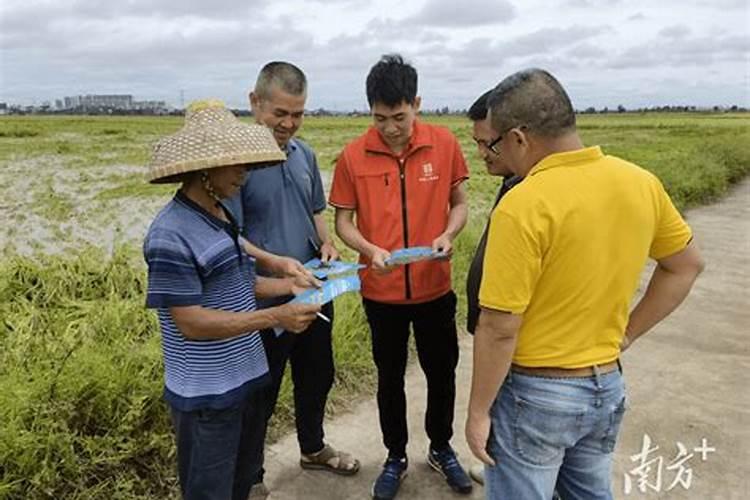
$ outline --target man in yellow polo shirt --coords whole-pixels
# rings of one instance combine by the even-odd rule
[[[480,293],[481,312],[475,339],[473,377],[466,433],[470,449],[484,464],[488,499],[549,500],[556,489],[562,498],[611,499],[611,473],[612,453],[625,408],[625,394],[618,359],[624,349],[675,309],[685,297],[704,266],[689,229],[655,175],[629,162],[604,154],[599,147],[584,147],[576,132],[574,107],[559,82],[546,71],[531,68],[509,76],[496,87],[487,104],[495,137],[488,147],[503,158],[512,171],[526,179],[506,195],[492,214]],[[647,291],[632,312],[628,311],[647,258],[658,261]]]

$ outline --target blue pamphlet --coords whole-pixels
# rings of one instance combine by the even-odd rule
[[[412,247],[395,250],[392,252],[390,258],[385,261],[386,266],[402,265],[425,260],[436,259],[446,257],[447,253],[438,251],[433,251],[431,247],[421,246],[423,247]]]
[[[344,274],[353,273],[360,269],[364,268],[365,266],[355,263],[344,262],[336,260],[337,261],[322,262],[319,258],[314,258],[304,264],[305,268],[311,271],[316,278],[321,279]]]
[[[314,289],[306,291],[295,297],[291,302],[293,303],[324,304],[331,301],[338,296],[345,293],[358,291],[361,289],[360,278],[356,275],[342,277],[325,281],[320,289]]]

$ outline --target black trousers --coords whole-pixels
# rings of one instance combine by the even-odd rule
[[[326,401],[334,379],[334,369],[331,332],[334,315],[333,303],[324,304],[321,312],[331,320],[331,324],[317,317],[304,333],[296,334],[284,331],[278,338],[272,329],[261,332],[268,359],[272,382],[268,390],[267,421],[271,417],[276,405],[287,361],[291,364],[297,435],[302,454],[310,454],[320,451],[324,445],[323,423]]]
[[[430,302],[418,304],[389,304],[363,299],[364,306],[372,334],[372,351],[378,374],[377,400],[383,441],[391,457],[405,457],[408,438],[404,377],[407,363],[410,326],[413,326],[419,363],[427,381],[427,409],[425,417],[425,428],[433,449],[439,449],[448,445],[453,433],[455,394],[455,370],[458,359],[458,345],[455,321],[456,297],[452,291]]]

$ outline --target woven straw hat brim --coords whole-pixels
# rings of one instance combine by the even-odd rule
[[[148,181],[153,184],[158,184],[182,182],[184,174],[207,169],[228,166],[246,164],[252,168],[261,168],[278,163],[283,162],[286,158],[283,153],[274,153],[271,152],[262,154],[256,153],[240,155],[231,155],[206,159],[200,159],[189,161],[184,161],[153,168],[148,172]]]
[[[276,142],[271,132],[267,127],[257,124],[243,124],[218,101],[202,101],[188,108],[184,127],[177,132],[160,140],[154,149],[149,167],[148,181],[155,184],[164,183],[183,182],[186,173],[227,166],[244,165],[251,167],[262,167],[283,162],[287,158]]]

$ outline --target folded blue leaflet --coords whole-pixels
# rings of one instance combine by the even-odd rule
[[[365,266],[355,263],[344,262],[336,260],[337,261],[322,262],[319,258],[314,258],[304,264],[305,268],[311,271],[316,278],[321,279],[344,274],[353,273],[360,269],[364,268]]]
[[[445,257],[447,253],[439,251],[433,251],[431,247],[421,246],[423,247],[413,247],[394,250],[389,258],[385,261],[386,266],[402,265],[420,261],[435,259]]]
[[[361,289],[360,278],[356,275],[342,277],[325,281],[320,289],[315,289],[306,291],[295,297],[291,302],[296,303],[319,304],[324,304],[329,302],[340,295],[350,292],[356,292]]]

